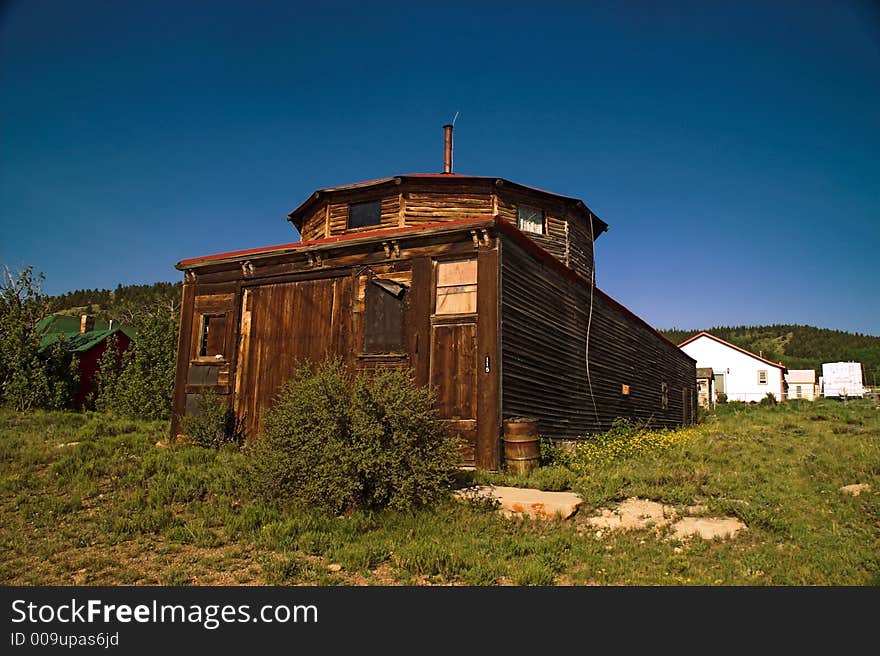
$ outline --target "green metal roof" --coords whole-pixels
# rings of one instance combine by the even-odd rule
[[[98,345],[112,335],[120,332],[135,340],[136,332],[132,326],[118,325],[110,329],[108,321],[95,320],[95,329],[84,333],[80,333],[80,316],[52,315],[40,321],[36,327],[37,333],[41,334],[40,351],[44,351],[58,342],[63,338],[68,350],[72,352],[85,352]]]

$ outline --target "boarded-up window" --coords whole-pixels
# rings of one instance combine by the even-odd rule
[[[477,259],[437,262],[436,314],[463,314],[476,312],[477,282]]]
[[[381,221],[381,201],[380,200],[358,203],[354,203],[349,206],[348,228],[355,228],[375,225],[379,225]]]
[[[198,357],[206,357],[225,356],[226,326],[226,314],[219,314],[217,315],[202,315],[200,344]]]
[[[404,334],[405,296],[406,286],[391,280],[373,279],[366,284],[365,292],[363,354],[382,354],[399,353],[404,350]]]
[[[661,382],[661,406],[663,410],[668,410],[668,384],[665,382]]]
[[[545,221],[544,210],[526,205],[519,205],[517,208],[517,227],[524,232],[539,234],[545,234]]]
[[[768,384],[768,374],[767,370],[758,370],[757,375],[758,373],[758,384]]]

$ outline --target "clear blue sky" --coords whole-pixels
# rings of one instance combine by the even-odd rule
[[[457,173],[497,176],[582,199],[612,227],[597,242],[598,285],[657,328],[699,328],[722,324],[798,323],[880,335],[880,8],[874,2],[592,2],[376,3],[21,1],[3,4],[0,24],[0,262],[17,269],[29,264],[46,274],[46,292],[182,279],[174,264],[183,257],[298,240],[285,215],[317,188],[404,173],[440,171],[442,163],[442,126],[456,113],[455,169]]]

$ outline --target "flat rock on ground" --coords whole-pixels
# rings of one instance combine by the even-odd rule
[[[587,523],[597,528],[596,537],[603,537],[605,531],[624,530],[642,530],[651,528],[657,531],[667,526],[671,529],[671,538],[681,539],[696,536],[709,540],[716,538],[732,538],[740,531],[747,528],[740,520],[730,517],[693,517],[689,516],[678,519],[675,509],[671,506],[649,500],[632,497],[622,502],[614,509],[602,508],[598,515],[586,518]],[[704,505],[688,507],[688,512],[703,512],[707,510]]]
[[[544,519],[559,518],[566,519],[574,515],[583,501],[578,495],[570,492],[551,492],[534,489],[487,485],[461,490],[456,493],[459,498],[478,497],[489,497],[498,501],[502,511],[509,515],[517,514],[526,515],[530,517]]]
[[[627,499],[614,509],[602,508],[599,515],[587,518],[588,523],[600,529],[617,530],[642,529],[653,527],[661,527],[669,524],[675,517],[674,507],[649,500],[632,497]]]
[[[859,496],[863,492],[867,492],[871,490],[870,484],[864,483],[859,484],[853,484],[841,487],[840,491],[846,494],[849,494],[853,496]]]
[[[681,539],[693,536],[697,536],[707,540],[718,538],[731,538],[746,527],[739,519],[729,517],[719,518],[695,517],[684,517],[672,525],[672,538]]]

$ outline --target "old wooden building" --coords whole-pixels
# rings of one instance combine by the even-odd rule
[[[177,434],[179,416],[193,409],[194,393],[207,388],[228,396],[235,413],[246,422],[249,439],[259,436],[264,411],[300,361],[338,355],[355,368],[410,367],[416,382],[436,389],[438,414],[462,440],[464,463],[495,470],[501,464],[501,429],[505,417],[537,417],[542,437],[578,440],[609,427],[615,418],[651,419],[656,425],[673,426],[692,422],[696,403],[695,362],[646,323],[593,285],[593,242],[608,226],[581,201],[492,177],[458,175],[451,172],[451,150],[447,147],[444,173],[403,175],[317,191],[288,215],[302,241],[182,260],[176,267],[185,272],[172,432]]]

